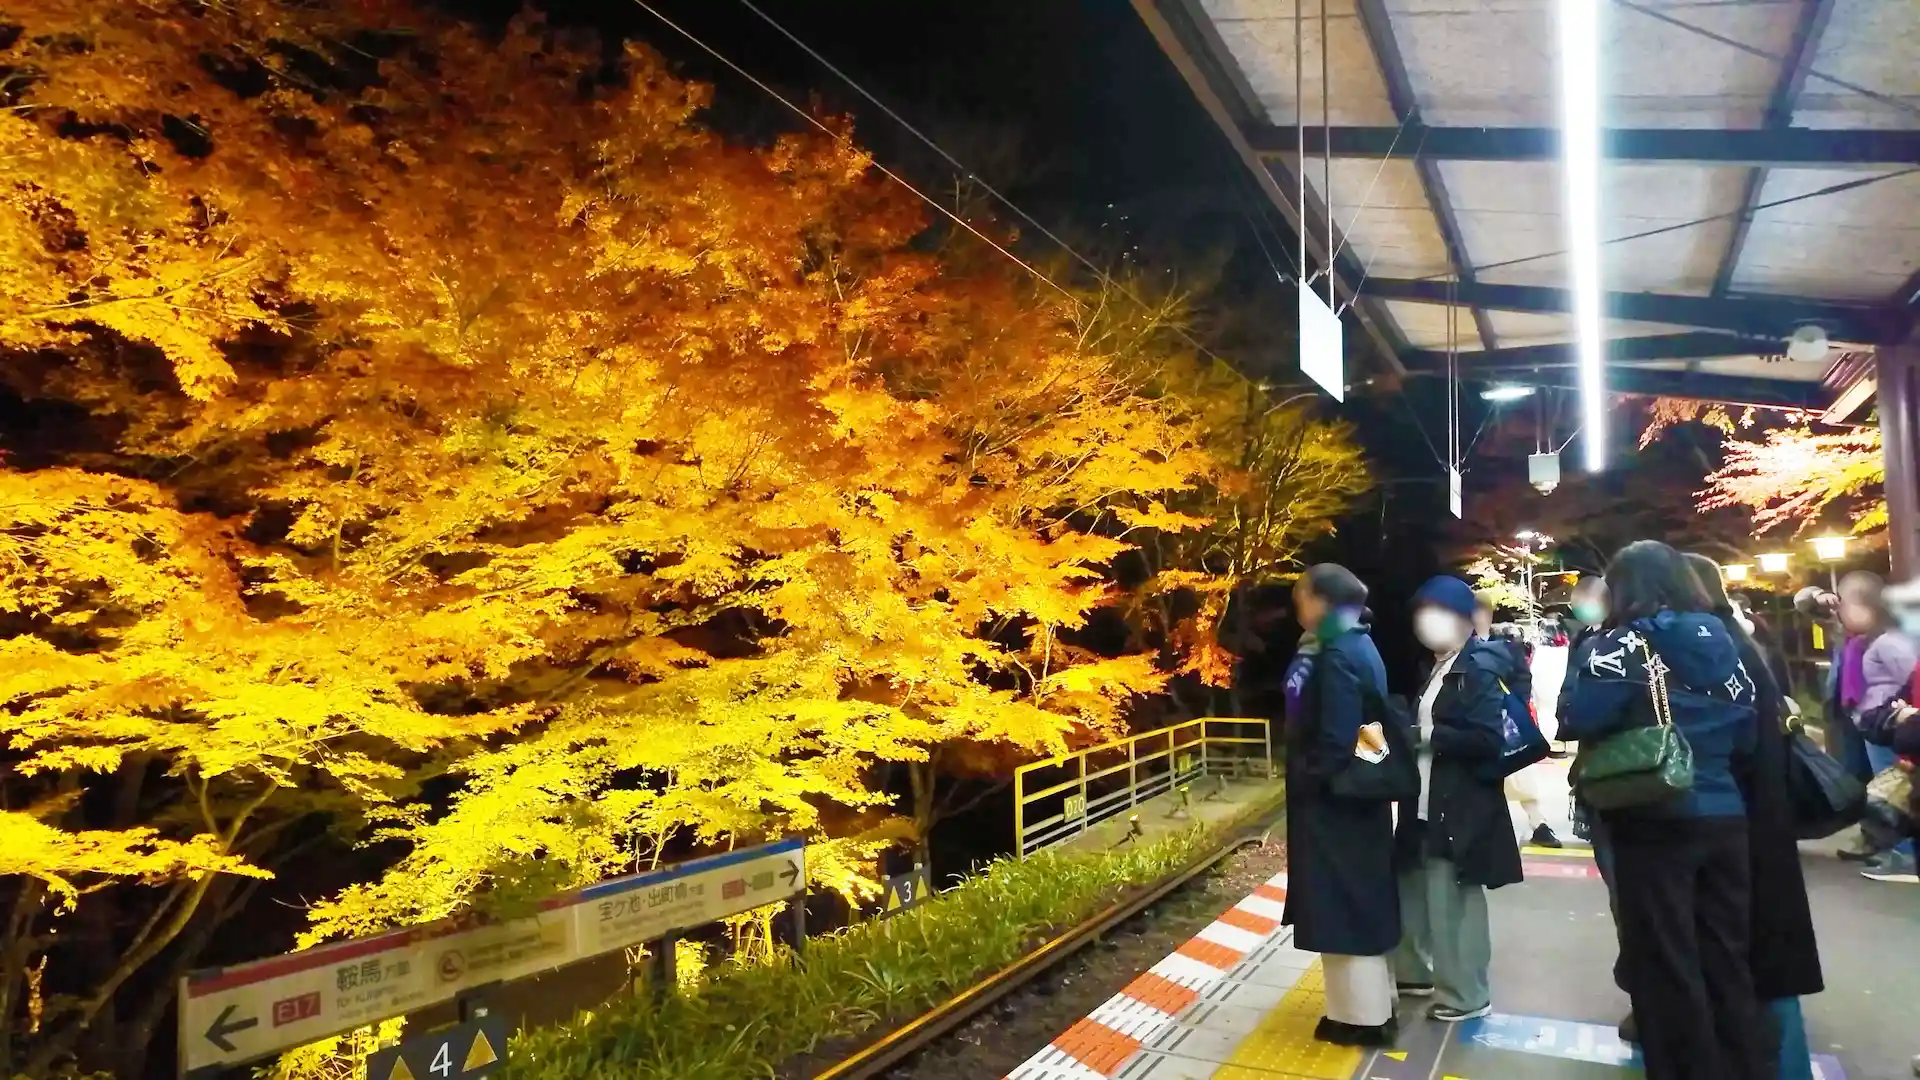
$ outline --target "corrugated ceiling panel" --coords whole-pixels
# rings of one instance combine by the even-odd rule
[[[1424,117],[1433,125],[1548,126],[1558,121],[1553,0],[1388,0],[1388,6]],[[1776,76],[1777,64],[1615,4],[1602,7],[1606,123],[1615,126],[1714,128],[1758,126]],[[1798,10],[1792,3],[1674,4],[1674,17],[1776,55],[1789,48]]]
[[[1569,270],[1559,253],[1565,245],[1558,163],[1446,162],[1442,169],[1478,279],[1497,283],[1563,286]],[[1603,175],[1603,239],[1619,238],[1730,212],[1737,208],[1746,171],[1740,168],[1623,164],[1608,166]],[[1706,295],[1732,230],[1731,220],[1718,221],[1608,245],[1603,251],[1606,288]]]
[[[1383,304],[1411,346],[1416,348],[1442,350],[1448,346],[1447,308],[1441,305],[1396,301],[1387,301]],[[1457,329],[1462,353],[1477,349],[1480,343],[1470,314],[1462,309]]]
[[[1441,232],[1424,196],[1415,167],[1408,161],[1379,162],[1353,159],[1335,159],[1332,164],[1332,205],[1337,228],[1347,239],[1349,253],[1368,275],[1399,278],[1451,274]],[[1327,202],[1326,179],[1320,160],[1312,159],[1306,170],[1309,185]]]
[[[1813,69],[1906,103],[1906,108],[1877,101],[1811,76],[1801,91],[1793,124],[1804,127],[1908,129],[1920,128],[1920,62],[1916,61],[1916,41],[1920,41],[1920,5],[1907,0],[1837,0],[1816,51]]]
[[[1254,0],[1209,0],[1206,7],[1220,36],[1273,123],[1290,127],[1295,123],[1295,26],[1292,2],[1259,3]],[[1337,125],[1393,125],[1396,121],[1378,68],[1350,0],[1337,0],[1329,7],[1327,26],[1329,60],[1333,72],[1330,121]],[[1304,54],[1305,115],[1309,123],[1320,123],[1322,110],[1321,25],[1317,3],[1307,3],[1305,22],[1299,27]]]
[[[1566,315],[1490,310],[1488,314],[1502,347],[1514,347],[1571,341],[1574,335],[1571,317]],[[1686,332],[1692,328],[1624,320],[1607,320],[1603,329],[1608,338],[1642,337]]]
[[[1895,293],[1920,262],[1920,175],[1911,174],[1867,186],[1757,212],[1732,285],[1736,290],[1857,300],[1883,300]],[[1860,171],[1774,170],[1769,173],[1760,201],[1772,202],[1863,177]]]

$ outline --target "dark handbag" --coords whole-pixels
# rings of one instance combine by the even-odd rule
[[[1575,786],[1579,796],[1598,811],[1612,811],[1656,806],[1684,796],[1692,790],[1694,776],[1692,751],[1683,734],[1674,726],[1664,668],[1643,641],[1641,649],[1650,684],[1649,689],[1655,724],[1623,731],[1582,749],[1575,771]]]
[[[1418,799],[1421,786],[1410,714],[1405,706],[1389,700],[1374,700],[1369,720],[1380,724],[1386,747],[1385,755],[1375,762],[1355,753],[1347,755],[1343,764],[1327,778],[1329,793],[1344,799],[1371,802],[1398,802]]]
[[[1834,758],[1819,747],[1797,722],[1789,728],[1788,741],[1789,748],[1787,778],[1789,801],[1797,837],[1802,840],[1821,839],[1832,835],[1859,822],[1867,807],[1867,787]]]

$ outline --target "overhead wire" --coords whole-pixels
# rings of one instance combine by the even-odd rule
[[[645,0],[631,0],[634,4],[708,54],[835,141],[845,140],[845,134],[836,131],[809,112],[787,98],[777,90],[659,11]],[[900,175],[876,160],[871,163],[877,171],[906,189],[935,210],[1077,305],[1084,306],[1083,301],[1043,272],[992,238]]]
[[[1920,167],[1911,167],[1889,173],[1843,182],[1793,196],[1755,204],[1751,209],[1752,213],[1826,196],[1920,173]],[[1736,210],[1702,217],[1600,241],[1603,247],[1698,227],[1741,216],[1744,210]],[[1471,268],[1475,274],[1568,255],[1566,248],[1490,263],[1477,265]],[[1438,280],[1446,277],[1452,272],[1446,269],[1413,280]]]
[[[1750,45],[1696,24],[1690,23],[1632,0],[1615,0],[1620,6],[1710,40],[1756,57],[1784,64],[1791,62],[1791,57]],[[1883,105],[1909,112],[1920,113],[1920,105],[1899,99],[1820,71],[1809,66],[1806,70],[1806,77],[1843,89]]]
[[[1140,296],[1134,292],[1105,269],[1073,248],[1073,244],[1069,244],[1040,221],[1034,217],[1013,200],[1001,192],[993,184],[989,183],[964,163],[947,152],[947,148],[922,131],[890,106],[865,86],[860,85],[859,81],[844,71],[835,63],[824,56],[817,50],[800,37],[785,27],[781,21],[765,12],[752,0],[739,0],[739,4],[756,15],[777,33],[791,42],[802,52],[827,69],[842,83],[846,83],[858,94],[870,102],[877,110],[882,111],[910,135],[917,139],[957,170],[972,183],[979,184],[979,188],[1000,202],[1000,206],[1007,208],[1023,221],[1032,227],[1034,231],[1059,248],[1089,270],[1100,283],[1111,288],[1138,306],[1144,311],[1152,311],[1152,306],[1145,300],[1140,300]],[[1217,363],[1226,363],[1217,354],[1208,348],[1183,327],[1174,323],[1167,323],[1167,329],[1187,343],[1195,352]],[[637,4],[674,29],[700,46],[718,58],[718,54],[704,42],[700,42],[679,27],[674,27],[674,23],[668,23],[668,19],[645,4],[645,0],[633,0]],[[1081,302],[1077,296],[1071,296],[1067,290],[1051,279],[1046,279],[1041,275],[1046,283],[1072,298],[1080,307],[1085,307],[1085,302]],[[995,244],[995,248],[1024,267],[1031,273],[1040,273],[1019,259],[1015,257],[999,244]],[[979,230],[962,223],[967,230],[977,236],[983,236]],[[814,127],[821,127],[826,130],[826,125],[817,122],[811,114],[807,118],[814,122]],[[960,221],[960,217],[954,213],[947,213],[947,217],[951,217],[956,221]],[[738,72],[739,68],[730,61],[722,60]],[[780,102],[789,108],[793,108],[792,102],[785,102],[782,97]],[[900,179],[885,169],[880,170],[894,179]],[[762,88],[767,88],[763,83],[754,82]],[[946,207],[941,205],[941,211],[947,211]],[[914,190],[914,194],[920,194],[919,190]],[[1261,244],[1261,248],[1265,248],[1265,244]],[[741,71],[744,76],[746,71]],[[767,92],[772,92],[769,87]],[[1270,257],[1267,261],[1272,262]]]
[[[739,0],[747,8],[934,151],[966,177],[1090,271],[1103,283],[1147,311],[1152,306],[1030,215],[813,48],[749,0]],[[870,159],[875,169],[1038,280],[1046,284],[1082,310],[1088,307],[1085,301],[1026,260],[880,162]],[[683,26],[675,22],[645,0],[631,0],[634,4],[837,142],[846,138]],[[1210,361],[1226,362],[1180,326],[1169,322],[1165,327]]]

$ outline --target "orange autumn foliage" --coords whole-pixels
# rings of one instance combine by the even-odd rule
[[[673,851],[795,834],[816,840],[819,884],[858,892],[874,846],[905,831],[888,824],[881,765],[924,766],[941,750],[1027,757],[1110,731],[1210,639],[1184,630],[1171,656],[1105,656],[1062,641],[1121,598],[1111,567],[1146,538],[1205,535],[1237,512],[1260,519],[1267,555],[1223,567],[1200,555],[1165,567],[1208,596],[1222,576],[1278,568],[1365,486],[1365,468],[1345,431],[1296,412],[1261,420],[1278,445],[1319,447],[1315,503],[1276,514],[1274,489],[1220,422],[1226,380],[1166,343],[1101,334],[1097,302],[1067,299],[998,262],[929,254],[921,210],[848,139],[790,135],[762,148],[734,145],[697,122],[708,93],[632,45],[609,75],[594,47],[522,20],[497,43],[411,4],[19,0],[0,58],[0,386],[36,423],[0,461],[0,730],[8,768],[0,842],[22,884],[0,950],[0,1063],[38,1073],[66,1060],[121,1068],[153,1033],[164,988],[321,826],[341,838],[391,841],[386,869],[313,905],[303,940],[353,934],[576,886]],[[75,897],[131,915],[109,963],[67,975],[74,943],[48,933]],[[29,1007],[45,1017],[30,1039],[12,1038]],[[49,956],[46,998],[26,975]]]

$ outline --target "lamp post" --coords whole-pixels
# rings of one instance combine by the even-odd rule
[[[1785,574],[1790,568],[1791,556],[1786,553],[1775,552],[1758,555],[1756,561],[1761,572],[1769,574]]]
[[[1529,641],[1537,644],[1540,630],[1538,606],[1535,596],[1535,543],[1544,548],[1551,545],[1553,541],[1551,537],[1528,528],[1517,533],[1515,538],[1522,543],[1522,562],[1523,584],[1527,598],[1527,612],[1529,623]]]
[[[1848,538],[1843,536],[1827,536],[1815,538],[1810,541],[1817,559],[1829,566],[1831,591],[1837,594],[1837,564],[1846,558]]]
[[[1753,564],[1741,563],[1723,565],[1721,568],[1726,581],[1730,584],[1738,584],[1747,582],[1750,578]]]

